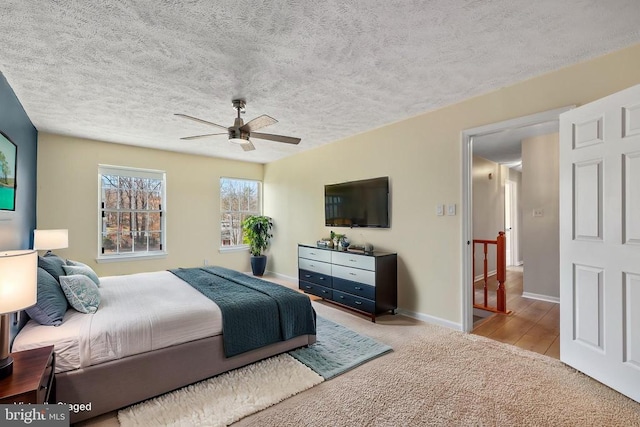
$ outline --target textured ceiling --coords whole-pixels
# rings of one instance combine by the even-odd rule
[[[155,1],[129,0],[73,1],[3,0],[0,4],[3,27],[0,36],[0,67],[38,131],[264,163],[406,118],[640,42],[640,0],[496,0],[492,1],[452,0],[412,1],[371,0],[366,2],[277,0],[273,1]],[[173,116],[180,112],[228,126],[234,121],[231,99],[238,97],[247,99],[246,121],[263,113],[275,117],[280,122],[261,131],[303,138],[298,146],[254,139],[255,151],[245,152],[222,137],[182,142],[179,137],[216,132],[215,128]]]

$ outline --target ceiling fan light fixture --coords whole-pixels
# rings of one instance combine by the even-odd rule
[[[250,141],[248,139],[238,138],[229,138],[229,142],[236,144],[246,144]]]

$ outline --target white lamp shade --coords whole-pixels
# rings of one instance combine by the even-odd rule
[[[48,250],[66,248],[68,247],[68,229],[40,230],[36,229],[34,232],[34,249],[39,250]]]
[[[33,250],[0,251],[0,314],[15,312],[34,305],[37,300],[37,251]]]

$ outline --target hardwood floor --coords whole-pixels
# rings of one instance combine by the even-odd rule
[[[514,310],[510,315],[498,314],[476,321],[472,333],[510,344],[558,359],[560,354],[559,329],[559,304],[531,299],[522,297],[522,279],[523,275],[522,268],[508,268],[505,286],[507,294],[507,310]],[[483,297],[482,282],[476,282],[476,301],[480,302]],[[489,283],[489,290],[494,290],[496,285],[494,277]]]

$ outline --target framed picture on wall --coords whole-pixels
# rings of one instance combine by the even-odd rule
[[[0,210],[15,211],[16,189],[16,177],[17,155],[17,146],[4,133],[0,131]]]

